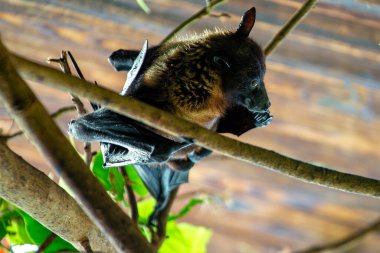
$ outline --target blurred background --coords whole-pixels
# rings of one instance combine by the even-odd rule
[[[267,72],[265,80],[272,104],[271,112],[274,116],[273,122],[266,128],[256,129],[241,136],[239,140],[282,153],[301,160],[355,174],[380,179],[380,1],[323,0],[267,59]],[[180,208],[189,196],[210,195],[210,202],[199,206],[182,220],[213,229],[213,236],[208,247],[210,252],[246,253],[250,252],[286,252],[338,239],[364,227],[379,216],[380,209],[379,200],[341,192],[305,183],[235,160],[214,154],[193,168],[191,172],[190,183],[182,187],[174,209]],[[61,50],[70,50],[76,58],[86,78],[116,91],[120,91],[126,78],[126,73],[116,73],[107,60],[111,52],[120,48],[129,49],[140,49],[144,40],[148,39],[151,45],[157,44],[178,25],[204,6],[204,0],[145,0],[151,11],[146,14],[134,0],[93,1],[63,0],[0,0],[0,31],[3,42],[12,51],[39,62],[43,62],[49,57],[58,57]],[[257,10],[257,19],[251,37],[264,46],[301,5],[303,1],[293,0],[231,0],[214,9],[215,13],[224,12],[230,14],[229,18],[206,17],[185,29],[181,34],[198,32],[216,27],[235,29],[243,13],[254,5]],[[10,146],[25,159],[46,173],[52,173],[49,164],[23,136],[10,141]],[[34,83],[29,83],[50,112],[71,104],[69,95]],[[376,232],[355,244],[351,252],[380,253],[380,232]],[[9,133],[16,132],[17,128],[8,117],[4,108],[0,105],[0,127]],[[62,131],[67,132],[67,123],[77,115],[71,113],[57,119]]]

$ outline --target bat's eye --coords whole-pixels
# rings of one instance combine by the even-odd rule
[[[255,79],[251,81],[250,86],[252,89],[256,89],[259,85],[259,81],[256,79]]]
[[[225,57],[219,56],[214,56],[213,61],[214,59],[214,61],[219,67],[226,68],[230,68],[230,65],[228,61]]]

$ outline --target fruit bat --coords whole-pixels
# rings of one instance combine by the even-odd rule
[[[256,8],[252,8],[244,14],[236,31],[226,31],[222,30],[206,31],[202,34],[176,40],[149,48],[146,40],[141,51],[120,49],[111,54],[109,61],[117,71],[128,71],[128,78],[120,95],[129,96],[219,133],[231,133],[239,136],[251,129],[268,125],[272,119],[269,110],[270,104],[263,80],[265,72],[265,57],[260,46],[248,36],[255,22]],[[93,105],[95,111],[76,120],[71,121],[69,125],[69,133],[79,140],[88,142],[93,141],[100,142],[103,155],[105,168],[133,164],[150,193],[157,201],[154,212],[149,220],[154,221],[167,204],[171,191],[188,180],[189,169],[203,158],[211,154],[210,150],[195,145],[188,140],[181,138],[175,138],[108,109]]]

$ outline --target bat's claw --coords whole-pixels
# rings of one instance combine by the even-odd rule
[[[190,161],[192,160],[184,159],[180,159],[176,160],[169,160],[167,163],[170,169],[178,171],[187,171],[191,169],[194,165],[194,162]]]

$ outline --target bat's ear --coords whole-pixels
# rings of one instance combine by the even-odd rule
[[[241,21],[235,34],[242,37],[248,37],[250,32],[254,25],[256,17],[256,11],[255,7],[252,7],[252,8],[245,12],[241,19]]]

